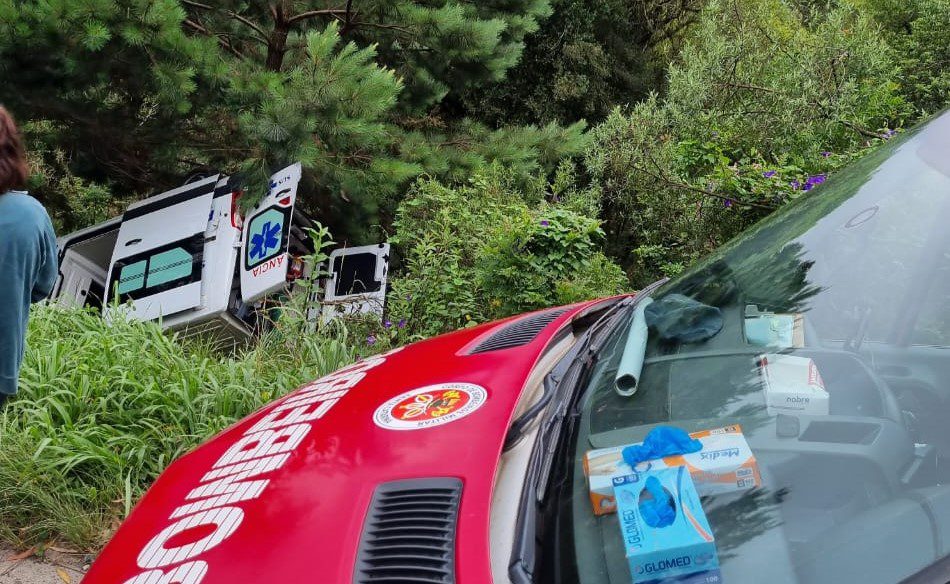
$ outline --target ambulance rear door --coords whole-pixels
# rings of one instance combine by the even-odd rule
[[[214,175],[131,205],[123,215],[110,266],[106,291],[109,304],[104,312],[108,315],[114,309],[112,304],[117,299],[121,305],[131,301],[131,317],[142,320],[149,320],[199,307],[202,302],[202,272],[205,232],[209,221],[215,189],[219,176]]]
[[[249,303],[286,287],[290,260],[289,254],[290,232],[298,186],[301,176],[301,165],[297,163],[276,173],[271,177],[268,193],[246,216],[244,220],[240,264],[240,278],[242,302]]]
[[[382,317],[387,286],[390,248],[388,242],[371,245],[337,249],[331,253],[328,260],[330,271],[323,302],[325,320],[329,320],[336,316],[346,314],[375,314]]]

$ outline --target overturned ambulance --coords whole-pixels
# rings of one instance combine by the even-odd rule
[[[134,203],[120,216],[59,239],[60,275],[52,299],[61,306],[85,306],[102,310],[105,316],[120,309],[136,320],[159,320],[166,328],[207,331],[232,337],[244,337],[258,327],[260,311],[270,297],[303,291],[295,282],[310,275],[313,268],[304,261],[315,245],[305,230],[314,223],[295,205],[302,170],[299,162],[272,175],[268,193],[244,218],[237,203],[242,193],[233,177],[213,175]],[[330,254],[323,298],[313,298],[326,320],[342,313],[382,313],[387,283],[389,244],[381,244],[337,249]]]

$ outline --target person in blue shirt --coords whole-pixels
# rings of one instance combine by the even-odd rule
[[[58,259],[55,235],[48,213],[38,201],[19,189],[24,188],[28,174],[28,166],[22,139],[10,114],[0,105],[0,406],[17,391],[20,366],[23,358],[27,323],[31,304],[50,296],[58,274]]]

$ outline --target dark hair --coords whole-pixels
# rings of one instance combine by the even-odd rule
[[[0,194],[25,186],[29,171],[24,146],[19,132],[10,114],[4,107],[0,106]]]

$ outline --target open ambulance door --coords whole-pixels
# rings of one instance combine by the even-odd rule
[[[290,231],[298,186],[301,176],[301,165],[297,163],[278,172],[271,177],[268,194],[248,213],[243,225],[242,244],[240,264],[240,277],[241,295],[243,302],[250,303],[285,287],[290,263],[289,253]]]
[[[121,305],[131,300],[131,317],[141,320],[149,320],[201,306],[202,300],[202,272],[205,232],[209,221],[218,175],[214,175],[133,204],[123,214],[111,261],[106,289],[108,303],[105,314],[113,310],[112,303],[117,299]]]
[[[330,272],[323,301],[324,315],[325,320],[329,320],[338,315],[345,314],[376,314],[382,318],[388,277],[389,257],[390,246],[387,242],[372,245],[337,249],[330,254],[329,261]]]

